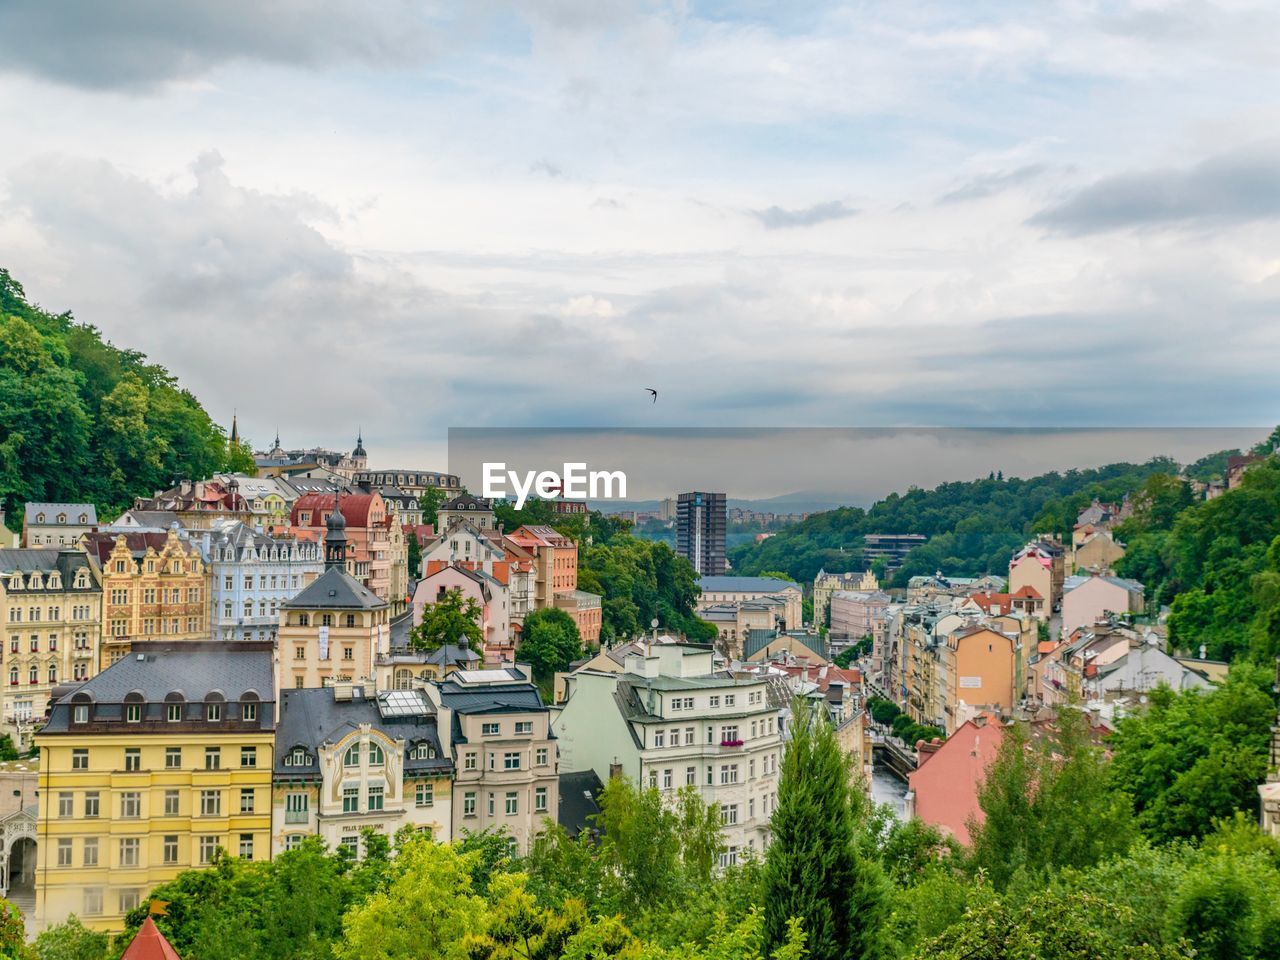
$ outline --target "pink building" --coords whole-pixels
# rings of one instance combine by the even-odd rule
[[[464,598],[474,599],[481,609],[480,625],[483,633],[486,659],[500,662],[502,656],[510,652],[511,642],[507,587],[493,576],[482,571],[458,566],[442,566],[417,583],[412,599],[413,625],[421,624],[425,607],[436,603],[451,591],[458,590]]]
[[[968,823],[972,818],[981,823],[983,815],[978,803],[978,790],[998,752],[1005,731],[991,714],[983,714],[964,723],[942,744],[935,746],[922,744],[917,770],[909,774],[906,813],[934,826],[966,846],[970,841]]]

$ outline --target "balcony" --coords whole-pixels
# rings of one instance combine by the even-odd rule
[[[729,739],[720,741],[720,746],[726,748],[735,748],[744,746],[744,741],[740,739]]]
[[[285,824],[305,824],[309,822],[309,811],[303,810],[301,811],[287,810],[285,814]]]

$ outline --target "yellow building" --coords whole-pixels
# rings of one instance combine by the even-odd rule
[[[376,657],[390,653],[389,605],[347,572],[345,520],[341,511],[333,510],[327,519],[328,531],[325,538],[325,572],[283,606],[277,633],[279,650],[277,684],[280,689],[322,687],[337,683],[374,683]]]
[[[135,532],[125,533],[94,533],[85,536],[84,544],[99,573],[102,587],[102,662],[105,667],[123,656],[135,640],[201,640],[210,637],[210,574],[195,543],[181,537],[176,527],[164,533]]]
[[[0,622],[6,627],[0,654],[0,731],[10,734],[21,747],[26,745],[34,723],[44,718],[53,686],[63,681],[88,679],[99,671],[101,590],[97,574],[85,553],[75,546],[0,550]]]
[[[93,929],[120,930],[126,913],[141,903],[151,889],[188,869],[210,865],[219,849],[246,859],[265,860],[270,856],[271,784],[275,713],[271,644],[255,642],[136,642],[131,653],[53,705],[48,724],[35,736],[40,758],[35,920],[42,927],[62,921],[74,913]]]

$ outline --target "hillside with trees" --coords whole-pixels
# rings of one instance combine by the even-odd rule
[[[226,435],[191,394],[161,365],[148,362],[144,354],[110,344],[94,326],[77,323],[70,312],[54,314],[29,301],[19,281],[0,268],[0,501],[12,526],[22,523],[18,509],[26,500],[91,502],[108,515],[130,504],[134,498],[170,486],[178,477],[202,478],[224,469],[253,469],[248,449],[229,450]]]
[[[986,479],[945,483],[931,489],[912,488],[903,494],[894,493],[867,509],[848,507],[816,514],[757,544],[745,545],[729,552],[735,574],[756,575],[767,569],[784,571],[800,582],[810,582],[819,569],[843,571],[864,569],[863,536],[878,533],[921,534],[929,539],[910,553],[895,579],[899,583],[912,576],[942,570],[961,577],[1005,572],[1010,554],[1034,532],[1069,533],[1078,511],[1095,497],[1114,501],[1137,489],[1152,475],[1177,476],[1179,465],[1166,458],[1155,458],[1143,464],[1119,463],[1093,469],[1053,472],[1027,479],[989,475]]]

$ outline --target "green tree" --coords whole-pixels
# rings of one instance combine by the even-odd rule
[[[33,955],[26,943],[24,924],[20,910],[8,900],[0,899],[0,957],[4,960],[29,960]]]
[[[446,644],[456,644],[465,639],[475,650],[483,647],[483,633],[479,622],[482,612],[480,605],[473,598],[464,596],[459,588],[448,591],[435,602],[424,606],[421,622],[409,631],[409,645],[412,650],[431,652]]]
[[[1017,882],[1020,889],[1041,887],[1062,868],[1085,868],[1127,848],[1135,833],[1126,797],[1110,789],[1106,756],[1092,741],[1088,718],[1073,706],[1061,706],[1054,726],[1037,726],[1034,738],[1029,723],[1005,725],[999,750],[980,787],[978,797],[984,819],[970,823],[972,868],[982,871],[998,892]]]
[[[48,927],[38,934],[32,946],[33,954],[40,960],[104,960],[108,957],[109,939],[106,934],[87,929],[76,916],[72,915],[65,922]]]
[[[864,960],[892,956],[893,948],[888,933],[890,901],[889,885],[878,863],[866,854],[856,838],[858,806],[851,792],[849,759],[841,750],[832,727],[801,698],[793,700],[790,739],[783,761],[776,808],[771,819],[772,840],[765,861],[764,922],[766,944],[771,950],[786,944],[792,919],[802,920],[809,954],[815,960]]]
[[[525,619],[517,652],[517,659],[531,665],[535,680],[542,684],[549,682],[556,672],[567,670],[572,662],[583,654],[582,640],[576,623],[566,611],[551,606],[528,613]]]
[[[420,836],[403,845],[393,863],[393,877],[387,891],[379,891],[351,909],[343,919],[344,938],[334,950],[338,960],[405,960],[416,957],[462,957],[461,945],[465,937],[485,931],[486,900],[474,892],[470,868],[474,856],[460,854],[451,845],[439,844]]]
[[[436,487],[427,487],[418,499],[419,507],[422,513],[422,523],[434,526],[438,521],[437,509],[447,500],[446,492]]]
[[[1257,812],[1257,786],[1266,772],[1275,707],[1268,689],[1273,674],[1262,668],[1237,663],[1221,686],[1209,691],[1190,690],[1175,693],[1164,687],[1151,692],[1148,711],[1121,719],[1109,742],[1112,755],[1109,776],[1116,789],[1130,795],[1139,828],[1156,841],[1200,837],[1213,829],[1215,820],[1232,816],[1236,811]]]

